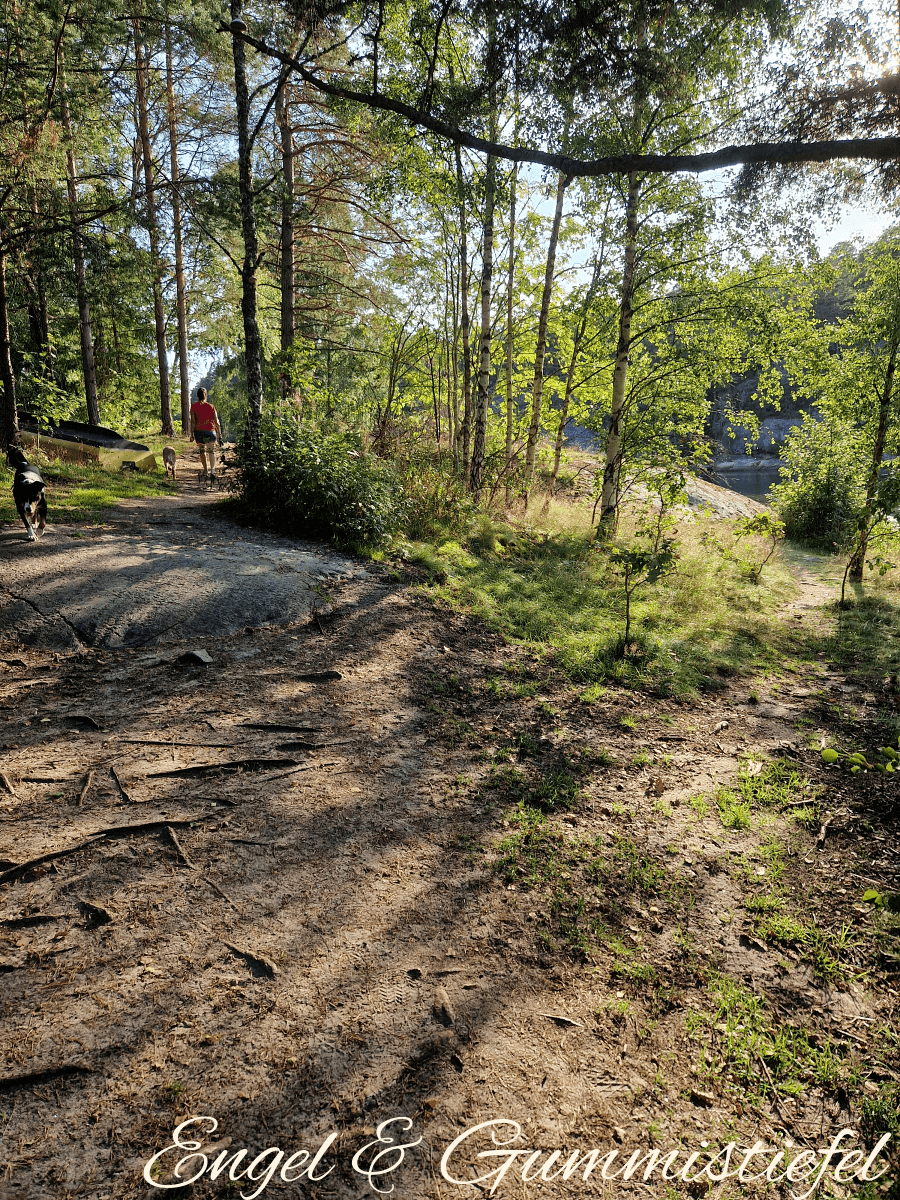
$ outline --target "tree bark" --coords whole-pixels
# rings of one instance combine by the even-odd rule
[[[525,478],[526,492],[531,490],[534,472],[537,446],[540,430],[547,328],[555,267],[555,259],[563,210],[565,191],[571,178],[560,174],[558,181],[555,208],[548,249],[537,336],[531,414],[526,451]]]
[[[463,173],[459,147],[456,147],[456,164],[459,204],[460,238],[460,260],[461,326],[463,353],[463,416],[461,426],[462,460],[462,472],[464,479],[469,473],[470,443],[472,416],[472,373],[468,292],[468,251]]]
[[[512,465],[513,417],[513,360],[514,356],[513,335],[515,240],[518,164],[514,164],[512,174],[510,192],[508,277],[507,290],[506,371],[506,414],[505,469],[506,473],[505,502],[508,509],[510,502],[510,486]]]
[[[189,430],[190,420],[190,398],[185,277],[184,272],[182,219],[179,189],[180,176],[178,158],[177,121],[175,104],[171,36],[167,6],[165,26],[167,102],[170,149],[170,171],[172,190],[172,205],[175,257],[176,302],[180,392],[181,425],[183,434]]]
[[[287,93],[287,84],[279,91],[276,101],[276,121],[280,132],[282,165],[281,232],[280,245],[281,262],[280,267],[280,342],[282,355],[286,355],[293,344],[295,331],[294,320],[294,242],[295,236],[293,212],[294,192],[294,168],[293,137]]]
[[[898,351],[900,347],[900,329],[895,328],[891,342],[884,384],[879,401],[879,414],[875,440],[866,491],[866,501],[864,513],[864,523],[860,530],[860,536],[849,569],[849,578],[855,582],[861,582],[868,545],[869,521],[873,512],[879,476],[884,454],[886,435],[893,398],[893,391]]]
[[[489,401],[492,333],[491,324],[491,301],[493,266],[494,215],[496,184],[496,159],[489,155],[486,166],[485,209],[483,233],[481,291],[480,352],[477,401],[470,476],[470,490],[475,497],[481,493],[484,469],[487,414]],[[495,110],[492,116],[492,124],[496,119]]]
[[[612,387],[612,397],[605,457],[605,464],[600,505],[600,521],[609,525],[613,533],[617,525],[619,484],[623,439],[623,425],[630,357],[635,281],[636,246],[641,183],[636,174],[631,172],[628,177],[628,190],[626,204],[626,234],[623,273],[619,312],[619,329]]]
[[[459,366],[458,357],[459,335],[458,302],[457,282],[453,274],[452,259],[445,255],[445,299],[444,332],[448,367],[448,423],[453,472],[459,474],[460,465],[459,456],[460,445],[459,394]],[[452,315],[452,340],[447,327],[447,316],[448,308]]]
[[[657,174],[698,173],[747,164],[794,164],[843,160],[862,160],[890,162],[900,157],[900,136],[829,139],[817,142],[787,141],[732,145],[719,150],[695,154],[653,154],[629,153],[582,161],[565,153],[547,152],[519,145],[512,147],[468,133],[460,125],[430,115],[422,106],[416,107],[381,92],[362,92],[322,79],[291,55],[258,39],[248,38],[248,43],[260,52],[292,68],[303,81],[325,95],[401,116],[415,127],[426,129],[458,146],[513,162],[529,162],[568,174],[573,178],[589,178],[642,172]]]
[[[44,275],[40,260],[41,252],[39,248],[37,261],[30,264],[34,274],[33,297],[28,304],[30,330],[36,365],[39,363],[46,379],[55,382],[54,356],[50,341],[49,313],[44,282]],[[28,185],[29,203],[34,232],[38,234],[40,219],[36,192],[33,185]]]
[[[6,282],[6,249],[0,242],[0,384],[2,384],[2,408],[0,408],[0,446],[4,450],[17,439],[19,431],[16,406],[15,380],[12,367],[8,305]]]
[[[136,93],[138,116],[138,134],[141,145],[145,185],[147,220],[153,276],[154,319],[160,388],[161,433],[166,436],[174,436],[170,396],[168,358],[166,342],[166,324],[163,297],[159,231],[156,212],[154,170],[149,132],[147,101],[147,84],[149,80],[149,63],[144,57],[140,26],[137,16],[132,16],[136,73]]]
[[[94,357],[91,317],[88,295],[85,260],[77,207],[77,176],[74,153],[70,115],[63,69],[63,52],[60,48],[60,90],[62,123],[67,142],[66,161],[67,193],[71,224],[77,300],[79,315],[79,328],[88,425],[99,425],[100,418]]]
[[[242,0],[231,0],[232,38],[238,134],[240,208],[244,251],[242,266],[242,313],[244,332],[245,360],[248,400],[248,431],[250,442],[254,444],[258,441],[262,404],[262,350],[257,311],[257,271],[259,263],[258,243],[254,207],[252,161],[252,147],[249,128],[250,112],[250,99],[246,73],[245,44],[240,34],[245,27],[242,17]]]

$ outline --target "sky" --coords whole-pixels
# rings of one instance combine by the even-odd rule
[[[875,240],[887,227],[900,219],[900,211],[892,213],[865,206],[856,206],[842,205],[839,223],[829,226],[817,221],[815,232],[819,252],[825,255],[839,242],[860,238],[865,242]]]

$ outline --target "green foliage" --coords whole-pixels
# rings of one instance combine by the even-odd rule
[[[431,541],[460,540],[467,531],[474,511],[474,502],[460,477],[454,474],[449,455],[434,452],[427,447],[418,446],[408,449],[395,460],[404,495],[403,532],[411,539],[424,542]]]
[[[288,533],[327,539],[339,545],[373,549],[384,546],[401,527],[404,513],[399,479],[390,466],[366,453],[353,435],[302,426],[292,412],[269,410],[262,419],[258,443],[253,445],[245,434],[238,444],[229,485],[237,496],[239,510],[245,518]]]
[[[828,765],[833,765],[842,760],[848,768],[850,773],[854,775],[874,770],[884,774],[895,773],[900,767],[900,754],[896,748],[886,744],[867,754],[858,750],[846,752],[840,752],[833,748],[829,747],[822,750],[822,761]]]
[[[702,1044],[697,1069],[702,1077],[724,1076],[750,1094],[769,1099],[800,1094],[806,1086],[815,1085],[831,1091],[852,1077],[853,1064],[847,1051],[827,1040],[823,1042],[795,1024],[779,1022],[768,1013],[760,997],[729,976],[715,977],[708,987],[708,998],[711,1011],[688,1010],[685,1020],[687,1036]]]
[[[743,518],[736,522],[735,531],[737,541],[746,538],[760,538],[768,548],[764,556],[755,558],[739,557],[735,555],[734,559],[752,582],[758,583],[764,568],[786,536],[784,522],[780,520],[769,510],[749,518]]]
[[[625,598],[625,627],[621,644],[621,652],[624,657],[632,652],[631,635],[631,606],[634,593],[641,584],[653,584],[673,570],[677,557],[674,538],[663,538],[658,546],[640,547],[613,546],[609,550],[610,563],[621,573]]]
[[[847,426],[817,421],[805,413],[801,425],[788,437],[782,456],[788,465],[782,482],[772,487],[772,498],[788,538],[816,549],[831,551],[848,549],[864,508],[863,463],[855,451],[859,443],[859,432]]]
[[[739,797],[729,788],[723,785],[716,790],[713,798],[718,809],[723,827],[739,830],[750,828],[752,823],[750,804]]]

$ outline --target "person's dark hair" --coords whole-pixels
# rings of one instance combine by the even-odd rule
[[[204,402],[207,397],[207,393],[206,389],[202,387],[198,387],[197,392],[197,402]]]

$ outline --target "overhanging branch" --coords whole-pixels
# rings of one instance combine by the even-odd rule
[[[585,160],[522,146],[514,147],[478,137],[403,102],[380,93],[372,94],[343,87],[322,79],[302,65],[296,58],[245,33],[239,33],[244,41],[259,52],[288,66],[308,84],[323,94],[380,111],[390,112],[453,143],[481,153],[514,162],[531,162],[575,178],[642,172],[664,174],[699,173],[750,164],[788,165],[846,160],[888,161],[900,158],[900,137],[843,139],[814,142],[769,142],[732,146],[701,154],[655,155],[625,154]],[[222,26],[222,32],[233,32],[226,26]]]

